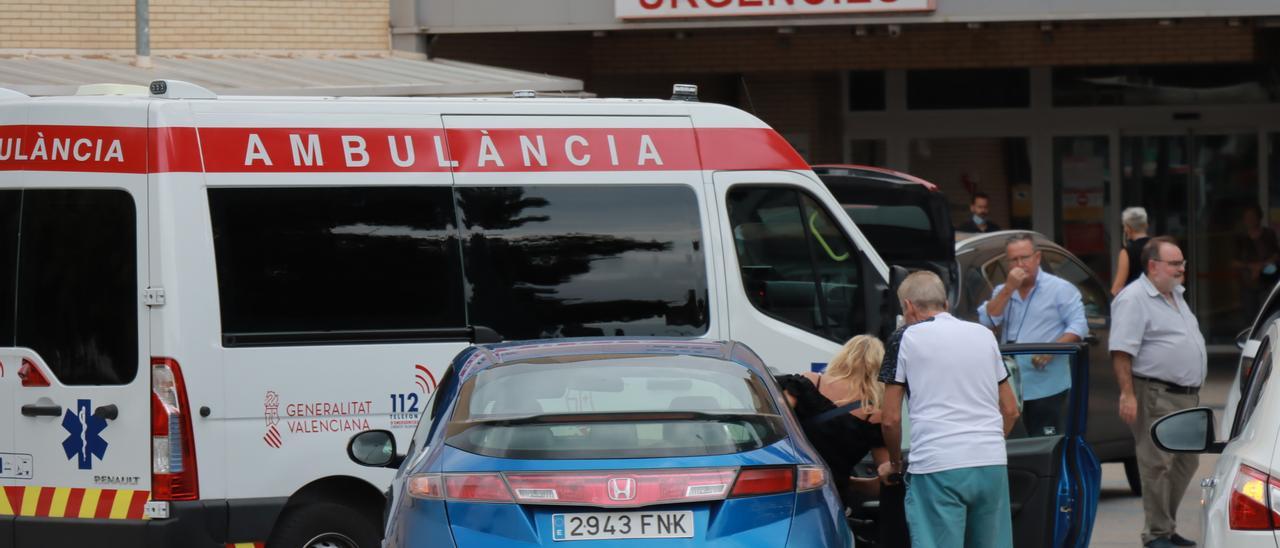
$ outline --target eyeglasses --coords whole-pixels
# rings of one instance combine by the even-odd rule
[[[1180,268],[1186,265],[1187,261],[1186,260],[1170,261],[1159,259],[1152,259],[1153,261],[1165,263],[1174,268]]]

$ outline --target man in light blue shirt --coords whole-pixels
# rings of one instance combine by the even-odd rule
[[[1040,270],[1041,253],[1035,249],[1032,236],[1027,232],[1012,235],[1006,242],[1006,258],[1009,268],[1005,283],[996,287],[990,299],[978,307],[979,322],[992,329],[1000,329],[998,340],[1003,343],[1079,342],[1088,332],[1082,299],[1078,289],[1068,281]],[[1064,416],[1071,379],[1068,357],[1043,355],[1032,357],[1019,357],[1023,422],[1030,436],[1054,435],[1065,430]]]

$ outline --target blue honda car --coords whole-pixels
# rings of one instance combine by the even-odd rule
[[[759,357],[741,343],[679,340],[558,340],[471,347],[455,358],[403,455],[398,453],[390,431],[366,431],[352,438],[348,450],[352,459],[364,465],[398,467],[387,509],[386,546],[444,548],[548,546],[571,540],[600,547],[764,546],[845,547],[853,545],[840,501],[818,456],[806,440]]]

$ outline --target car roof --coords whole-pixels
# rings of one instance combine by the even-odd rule
[[[900,185],[919,185],[931,192],[936,192],[940,190],[936,184],[913,175],[885,168],[853,164],[822,164],[812,166],[813,171],[821,177],[831,177],[835,178],[844,177],[867,179],[878,182],[890,183]]]
[[[476,345],[458,355],[452,365],[459,373],[460,380],[464,381],[479,372],[496,366],[545,358],[567,356],[695,356],[735,362],[762,376],[769,376],[768,370],[761,359],[744,344],[734,341],[645,337],[624,338],[612,337],[594,337],[590,338],[561,338]]]
[[[972,251],[982,248],[988,248],[992,246],[998,246],[1002,248],[1009,237],[1016,234],[1032,234],[1034,246],[1052,248],[1059,251],[1067,250],[1042,234],[1031,230],[1012,229],[986,233],[966,233],[971,235],[955,242],[957,255],[963,251]]]

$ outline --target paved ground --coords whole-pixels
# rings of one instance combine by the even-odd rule
[[[1143,512],[1141,499],[1131,494],[1126,481],[1122,464],[1104,464],[1098,515],[1093,533],[1091,546],[1100,548],[1141,547],[1140,534],[1143,523]],[[1177,524],[1180,535],[1200,542],[1203,528],[1200,515],[1200,480],[1210,475],[1216,460],[1216,455],[1201,455],[1200,467],[1179,508]],[[1215,409],[1215,414],[1220,417],[1232,379],[1235,361],[1231,359],[1211,364],[1208,381],[1201,393],[1201,404]]]

